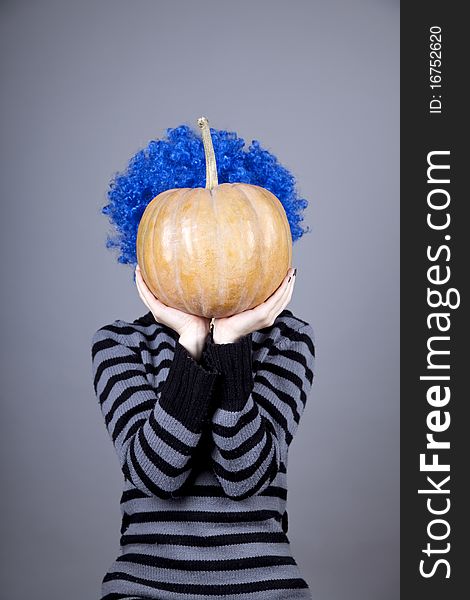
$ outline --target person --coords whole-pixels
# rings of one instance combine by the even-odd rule
[[[312,599],[311,591],[294,557],[288,536],[287,491],[288,450],[300,422],[314,378],[315,342],[313,327],[286,308],[292,297],[297,270],[290,268],[280,286],[265,302],[252,309],[228,317],[213,320],[191,315],[162,304],[148,289],[137,264],[135,277],[138,293],[149,312],[131,323],[118,320],[97,329],[92,338],[93,384],[108,431],[117,453],[124,478],[124,488],[120,502],[122,518],[119,556],[111,564],[102,581],[101,600],[146,599],[173,600],[181,598],[239,600]]]
[[[315,341],[312,326],[286,308],[294,291],[295,271],[290,268],[275,293],[258,306],[228,317],[208,320],[166,306],[150,292],[137,265],[137,231],[143,214],[150,201],[169,189],[203,187],[209,180],[218,184],[238,182],[261,186],[276,196],[284,208],[293,244],[312,229],[302,227],[303,213],[309,202],[299,195],[294,175],[255,138],[248,147],[235,131],[209,129],[206,117],[199,119],[197,133],[187,124],[167,128],[164,138],[151,141],[133,155],[124,171],[114,173],[107,195],[109,201],[101,210],[115,230],[107,236],[106,248],[119,250],[118,263],[133,265],[134,283],[149,312],[131,322],[116,320],[99,328],[92,337],[93,386],[125,480],[120,503],[122,520],[119,555],[108,568],[101,585],[102,600],[177,599],[247,600],[310,599],[312,593],[296,562],[288,539],[287,486],[288,450],[299,425],[314,378]]]

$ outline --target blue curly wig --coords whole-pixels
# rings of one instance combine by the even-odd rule
[[[206,187],[205,157],[202,138],[186,124],[174,128],[166,128],[167,139],[151,140],[145,149],[140,150],[131,158],[125,171],[116,174],[112,177],[107,195],[110,202],[101,209],[101,213],[107,215],[117,234],[107,236],[106,247],[110,249],[119,248],[118,263],[137,265],[136,241],[139,222],[146,207],[155,196],[168,189],[190,187]],[[258,185],[271,191],[282,203],[290,226],[293,243],[310,230],[309,226],[304,230],[299,224],[303,219],[302,212],[308,205],[308,201],[298,197],[295,187],[295,178],[270,152],[262,148],[256,139],[247,150],[243,150],[245,141],[234,132],[210,128],[217,166],[218,183],[246,183]]]

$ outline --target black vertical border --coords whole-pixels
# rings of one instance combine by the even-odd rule
[[[470,577],[470,555],[466,512],[470,507],[468,488],[470,484],[470,431],[469,412],[470,394],[464,378],[470,371],[468,292],[470,273],[470,220],[465,219],[470,203],[470,195],[465,181],[470,170],[470,155],[465,142],[469,137],[468,101],[463,88],[468,87],[470,26],[463,14],[464,2],[401,2],[400,12],[400,112],[401,116],[400,201],[401,246],[400,253],[400,335],[401,443],[400,458],[401,472],[400,507],[401,517],[400,600],[462,599],[469,593],[466,579]],[[448,332],[439,333],[450,337],[447,347],[451,352],[439,362],[450,363],[450,382],[440,382],[450,387],[451,401],[440,411],[450,411],[450,428],[434,437],[451,442],[450,450],[439,451],[440,463],[450,462],[450,473],[421,473],[419,466],[419,454],[426,452],[427,414],[434,409],[427,401],[426,392],[431,383],[420,380],[420,376],[427,374],[427,340],[432,335],[439,335],[436,328],[428,329],[426,319],[434,310],[450,312],[451,326]],[[432,231],[425,222],[428,214],[427,196],[432,186],[427,181],[427,154],[436,150],[450,150],[450,184],[443,186],[450,194],[451,226],[444,232]],[[449,537],[439,542],[428,538],[427,527],[434,517],[427,510],[427,496],[418,494],[418,489],[431,488],[426,479],[427,474],[439,481],[450,474],[449,512],[444,515],[450,526]],[[430,90],[430,26],[440,26],[442,30],[442,89],[437,93]],[[438,263],[429,261],[426,252],[429,245],[435,252],[441,244],[448,244],[451,254],[448,263],[443,252],[438,262],[443,270],[447,264],[451,271],[450,282],[439,286],[430,284],[427,278],[428,267]],[[427,286],[435,289],[456,288],[460,295],[460,307],[453,309],[428,307]],[[424,578],[419,571],[420,561],[425,559],[428,573],[438,558],[448,559],[450,566],[450,577],[446,579],[447,568],[440,564],[432,577]],[[433,93],[442,95],[442,114],[429,114],[429,103]],[[450,552],[427,557],[422,551],[429,541],[433,547],[442,549],[450,542]],[[436,508],[445,506],[444,495],[434,495]],[[432,529],[438,535],[444,535],[445,525]],[[451,235],[451,240],[444,240],[445,234]]]

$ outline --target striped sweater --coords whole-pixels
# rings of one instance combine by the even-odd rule
[[[201,360],[194,360],[172,329],[155,321],[151,311],[131,323],[119,320],[98,329],[92,337],[93,385],[108,432],[117,453],[124,479],[120,504],[122,519],[119,554],[101,581],[101,600],[141,599],[185,600],[248,600],[312,599],[311,593],[292,554],[287,532],[287,475],[288,449],[297,429],[312,384],[315,353],[313,328],[286,309],[279,314],[272,326],[254,332],[228,344],[216,344],[208,333]]]

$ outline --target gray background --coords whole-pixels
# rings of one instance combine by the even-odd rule
[[[118,264],[115,255],[103,247],[108,224],[100,212],[112,172],[124,168],[132,154],[169,128],[207,115],[213,127],[236,130],[248,143],[256,137],[296,175],[301,194],[311,202],[304,219],[314,230],[294,244],[294,262],[299,274],[289,309],[315,327],[317,352],[316,377],[300,427],[291,447],[288,504],[292,550],[317,600],[395,600],[398,596],[399,480],[399,5],[392,0],[254,1],[7,1],[1,2],[2,126],[2,378],[2,599],[80,600],[98,598],[101,578],[118,553],[122,475],[92,388],[90,341],[95,329],[117,318],[131,320],[147,312],[132,282],[132,268]]]

